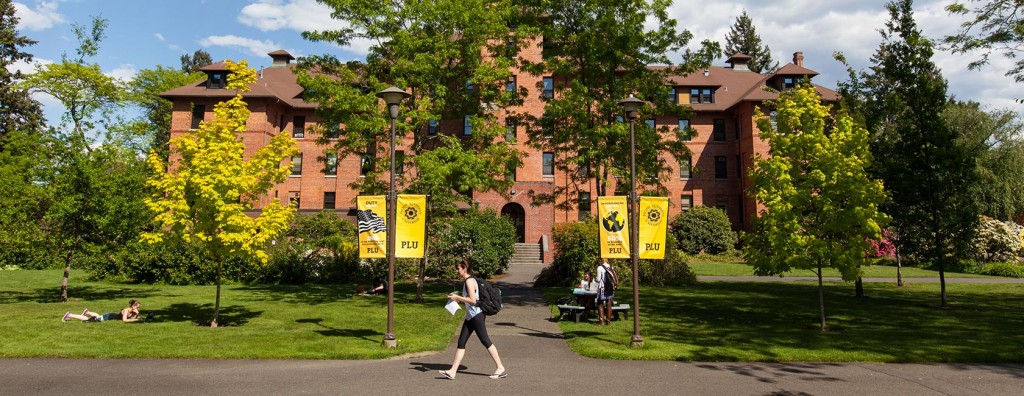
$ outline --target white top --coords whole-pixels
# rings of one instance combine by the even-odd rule
[[[597,273],[596,281],[597,285],[597,291],[603,291],[605,282],[606,267],[611,265],[603,262],[602,264],[598,266]]]
[[[465,319],[465,320],[469,320],[481,313],[482,313],[482,309],[475,305],[471,304],[468,302],[463,302],[467,313]],[[467,278],[463,285],[462,294],[463,297],[468,297],[468,293],[466,284],[469,280],[473,280],[474,284],[476,282],[475,278],[469,277],[471,278]],[[479,285],[477,285],[476,292],[473,300],[479,301]]]

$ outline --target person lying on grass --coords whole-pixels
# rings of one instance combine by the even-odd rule
[[[86,308],[81,315],[75,314],[68,312],[64,314],[62,321],[66,321],[69,319],[77,319],[86,322],[100,322],[112,320],[120,320],[124,322],[138,322],[142,320],[138,309],[141,305],[139,301],[132,299],[129,302],[129,306],[123,309],[118,313],[112,312],[110,313],[100,314],[93,312]]]

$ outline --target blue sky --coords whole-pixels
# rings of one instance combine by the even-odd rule
[[[366,54],[367,42],[357,42],[346,48],[306,41],[299,36],[303,30],[329,29],[344,26],[342,22],[330,18],[330,9],[313,0],[15,0],[16,15],[20,18],[19,33],[39,42],[27,50],[40,62],[58,61],[63,53],[73,54],[77,43],[70,24],[89,25],[93,15],[109,20],[107,34],[94,61],[109,75],[128,80],[139,70],[162,65],[177,68],[181,55],[203,49],[216,59],[247,59],[254,68],[271,64],[267,52],[284,49],[297,56],[331,53],[343,59],[360,59]],[[831,58],[833,51],[843,51],[855,68],[866,68],[881,39],[878,31],[889,17],[884,8],[885,0],[781,0],[777,1],[731,0],[714,2],[677,0],[669,10],[680,25],[694,33],[694,44],[705,38],[724,42],[724,36],[739,14],[746,9],[763,40],[772,50],[773,56],[784,64],[791,61],[793,52],[804,51],[805,66],[821,73],[814,81],[831,88],[846,75],[843,67]],[[949,93],[962,100],[971,99],[980,101],[990,109],[1009,109],[1024,113],[1024,106],[1012,100],[1024,96],[1024,86],[1003,75],[1011,63],[1001,57],[993,57],[993,64],[980,71],[970,71],[965,67],[971,58],[936,50],[935,60],[950,84]],[[953,0],[920,0],[915,3],[915,18],[925,34],[934,38],[953,33],[960,21],[948,15],[942,8]],[[45,106],[48,120],[56,120],[62,110],[49,98],[39,97]],[[32,65],[18,65],[19,70],[32,71]]]

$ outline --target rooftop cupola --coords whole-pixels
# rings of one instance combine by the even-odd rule
[[[748,55],[740,53],[735,53],[726,61],[734,71],[750,71],[749,66],[749,62],[751,61],[752,57]]]
[[[268,53],[268,54],[273,60],[271,67],[287,67],[291,61],[295,59],[291,54],[284,50],[278,50]]]

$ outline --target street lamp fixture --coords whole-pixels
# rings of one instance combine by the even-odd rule
[[[635,140],[635,124],[639,116],[639,108],[646,103],[632,95],[618,102],[622,108],[629,123],[630,151],[630,189],[629,194],[630,208],[629,212],[630,230],[630,254],[632,270],[633,314],[633,322],[634,331],[630,341],[631,347],[642,347],[644,341],[640,333],[639,316],[638,248],[638,234],[639,230],[638,219],[638,199],[636,191],[636,168],[635,155],[636,151]]]
[[[397,348],[397,341],[394,331],[394,283],[395,261],[395,221],[397,204],[395,186],[395,155],[396,135],[395,124],[399,114],[399,103],[412,95],[394,86],[390,87],[375,94],[377,97],[383,99],[388,106],[391,121],[390,126],[390,183],[388,188],[387,209],[387,229],[386,233],[387,243],[388,272],[387,285],[387,327],[383,342],[386,348]]]

